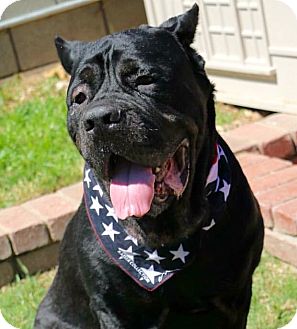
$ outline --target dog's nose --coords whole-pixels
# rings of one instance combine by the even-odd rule
[[[120,109],[102,108],[93,108],[95,109],[88,110],[84,117],[84,126],[86,131],[89,132],[93,130],[94,128],[98,127],[102,127],[102,128],[110,126],[116,124],[120,123],[122,120],[122,112]]]

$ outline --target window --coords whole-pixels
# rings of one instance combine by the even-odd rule
[[[271,67],[271,63],[268,51],[268,45],[262,5],[262,0],[197,0],[200,8],[200,23],[197,31],[197,35],[195,45],[199,52],[204,56],[207,61],[207,68],[217,70],[240,72],[249,74],[270,75],[274,74],[275,70]],[[195,1],[191,0],[182,0],[184,10],[188,10],[193,5]]]

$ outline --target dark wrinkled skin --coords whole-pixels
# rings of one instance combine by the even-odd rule
[[[97,243],[87,218],[84,202],[68,225],[61,247],[58,272],[50,289],[40,306],[35,321],[35,329],[156,328],[245,329],[251,296],[252,275],[260,259],[263,241],[263,224],[258,205],[235,157],[215,129],[215,120],[213,88],[205,74],[202,58],[190,48],[197,21],[197,7],[193,7],[187,14],[171,19],[158,28],[144,26],[105,37],[93,43],[67,42],[59,38],[56,41],[58,52],[64,67],[71,75],[67,99],[69,133],[84,158],[94,169],[98,178],[103,181],[108,195],[108,174],[106,163],[111,153],[119,155],[133,162],[153,167],[162,163],[173,153],[184,138],[188,138],[190,145],[190,180],[184,193],[179,200],[172,196],[164,205],[153,204],[149,213],[140,219],[130,218],[122,222],[129,232],[146,244],[153,247],[179,240],[193,233],[197,235],[196,260],[153,292],[149,292],[140,287],[110,260]],[[204,193],[205,182],[214,154],[214,144],[217,139],[225,148],[232,172],[232,185],[223,219],[209,231],[200,230],[208,221],[208,203]],[[87,99],[80,105],[72,105],[75,95],[83,89]],[[80,84],[79,90],[73,95]]]

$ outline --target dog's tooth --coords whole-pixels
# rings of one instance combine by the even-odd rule
[[[160,167],[156,167],[154,171],[155,171],[156,175],[157,174],[161,171],[161,168]]]

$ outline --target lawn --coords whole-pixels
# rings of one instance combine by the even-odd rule
[[[264,253],[262,259],[261,264],[257,270],[254,279],[253,297],[252,302],[248,325],[248,329],[276,329],[288,323],[292,318],[297,308],[297,273],[296,269]],[[53,278],[55,270],[27,278],[0,289],[0,307],[4,316],[11,324],[22,329],[31,329],[33,324],[34,316],[39,303],[45,293]]]
[[[14,76],[0,85],[0,201],[0,208],[6,207],[23,202],[39,195],[52,192],[62,187],[81,180],[82,159],[70,140],[66,130],[66,111],[65,98],[67,82],[67,77],[62,73],[61,68],[57,67],[43,74],[24,76]],[[245,110],[239,110],[234,107],[221,104],[217,104],[217,123],[219,130],[223,130],[243,122],[249,121],[259,117],[259,113]]]
[[[19,203],[45,193],[54,191],[59,188],[79,180],[81,176],[82,161],[79,155],[67,134],[65,120],[66,116],[65,89],[60,87],[59,77],[53,76],[45,79],[36,84],[29,83],[27,86],[22,79],[16,76],[0,86],[0,187],[0,208]]]

